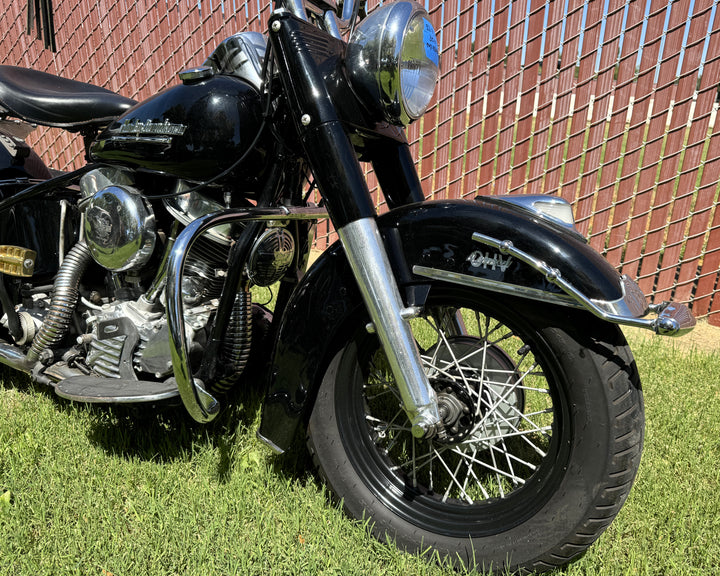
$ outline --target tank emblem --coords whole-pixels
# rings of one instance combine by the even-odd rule
[[[185,124],[171,123],[167,119],[163,122],[155,122],[150,120],[144,121],[135,120],[127,120],[119,127],[119,132],[123,134],[133,134],[138,135],[142,134],[174,136],[179,135],[183,135],[187,128]]]
[[[476,268],[490,269],[495,270],[497,267],[501,272],[505,272],[510,265],[512,260],[511,256],[504,257],[500,254],[492,254],[488,252],[484,253],[480,251],[473,251],[467,259],[471,267]]]

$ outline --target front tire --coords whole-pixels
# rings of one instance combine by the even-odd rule
[[[565,564],[583,552],[605,530],[627,498],[640,461],[644,421],[642,393],[633,358],[619,329],[581,312],[505,298],[500,300],[457,286],[433,287],[422,315],[411,322],[428,377],[437,395],[446,430],[430,439],[414,439],[394,381],[376,337],[367,334],[362,321],[348,329],[348,341],[327,369],[308,426],[308,445],[319,470],[352,518],[369,518],[374,536],[414,552],[434,551],[454,563],[477,569],[543,571]]]

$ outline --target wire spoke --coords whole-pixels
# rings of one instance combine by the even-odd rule
[[[414,451],[412,457],[412,465],[414,470],[421,471],[431,465],[436,456],[437,449],[429,448],[427,453],[416,458]],[[392,469],[402,469],[410,462],[406,460],[399,463]],[[444,452],[447,449],[444,447],[440,449],[440,453]]]
[[[436,494],[443,502],[454,500],[473,504],[493,498],[505,498],[528,482],[546,456],[553,429],[553,400],[546,377],[529,344],[501,322],[478,311],[448,307],[428,309],[427,314],[410,321],[417,340],[424,369],[439,398],[444,398],[443,418],[447,418],[447,436],[419,439],[414,437],[394,378],[382,362],[370,364],[369,377],[364,387],[367,425],[373,431],[376,445],[387,460],[389,469],[415,488]]]
[[[527,461],[520,458],[516,455],[506,449],[502,449],[497,446],[499,445],[493,445],[489,447],[491,451],[495,451],[502,452],[508,459],[533,471],[537,470],[537,465]]]
[[[493,466],[473,456],[471,456],[461,451],[454,449],[453,451],[466,458],[481,467],[489,470],[499,476],[505,477],[517,484],[525,485],[525,479]]]
[[[455,475],[450,469],[443,458],[442,459],[438,453],[438,460],[445,470],[449,475],[451,479],[451,485],[448,486],[446,493],[443,498],[443,501],[445,501],[452,485],[453,484],[459,489],[462,496],[465,499],[471,504],[474,502],[468,495],[465,491],[463,487],[457,479]]]
[[[470,437],[462,442],[462,444],[475,446],[480,445],[486,445],[489,443],[498,442],[507,439],[533,435],[540,433],[548,432],[552,430],[552,426],[547,426],[534,430],[517,430],[513,432],[502,432],[492,435],[483,435],[481,439],[477,439]]]
[[[379,438],[386,438],[388,432],[411,432],[411,426],[392,425],[384,421],[376,419],[366,416],[366,420],[371,424],[371,428],[377,432]],[[385,450],[390,451],[389,447]]]
[[[466,489],[471,476],[475,481],[475,487],[480,489],[484,499],[491,497],[484,486],[482,481],[478,477],[474,469],[472,460],[465,459],[468,472],[467,472],[465,481],[464,485]],[[477,453],[477,450],[473,450],[472,458],[476,457]]]

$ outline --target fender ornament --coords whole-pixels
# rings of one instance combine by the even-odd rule
[[[512,261],[512,257],[503,258],[501,254],[491,254],[489,251],[484,253],[478,250],[471,253],[465,261],[469,262],[471,268],[479,268],[495,270],[498,269],[502,272],[505,272],[509,267]]]

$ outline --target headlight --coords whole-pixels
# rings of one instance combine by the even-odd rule
[[[353,90],[370,111],[379,114],[382,119],[394,124],[406,125],[422,116],[432,98],[439,74],[439,56],[436,34],[425,10],[415,2],[399,1],[383,5],[375,10],[359,24],[350,39],[347,51],[347,66]]]

